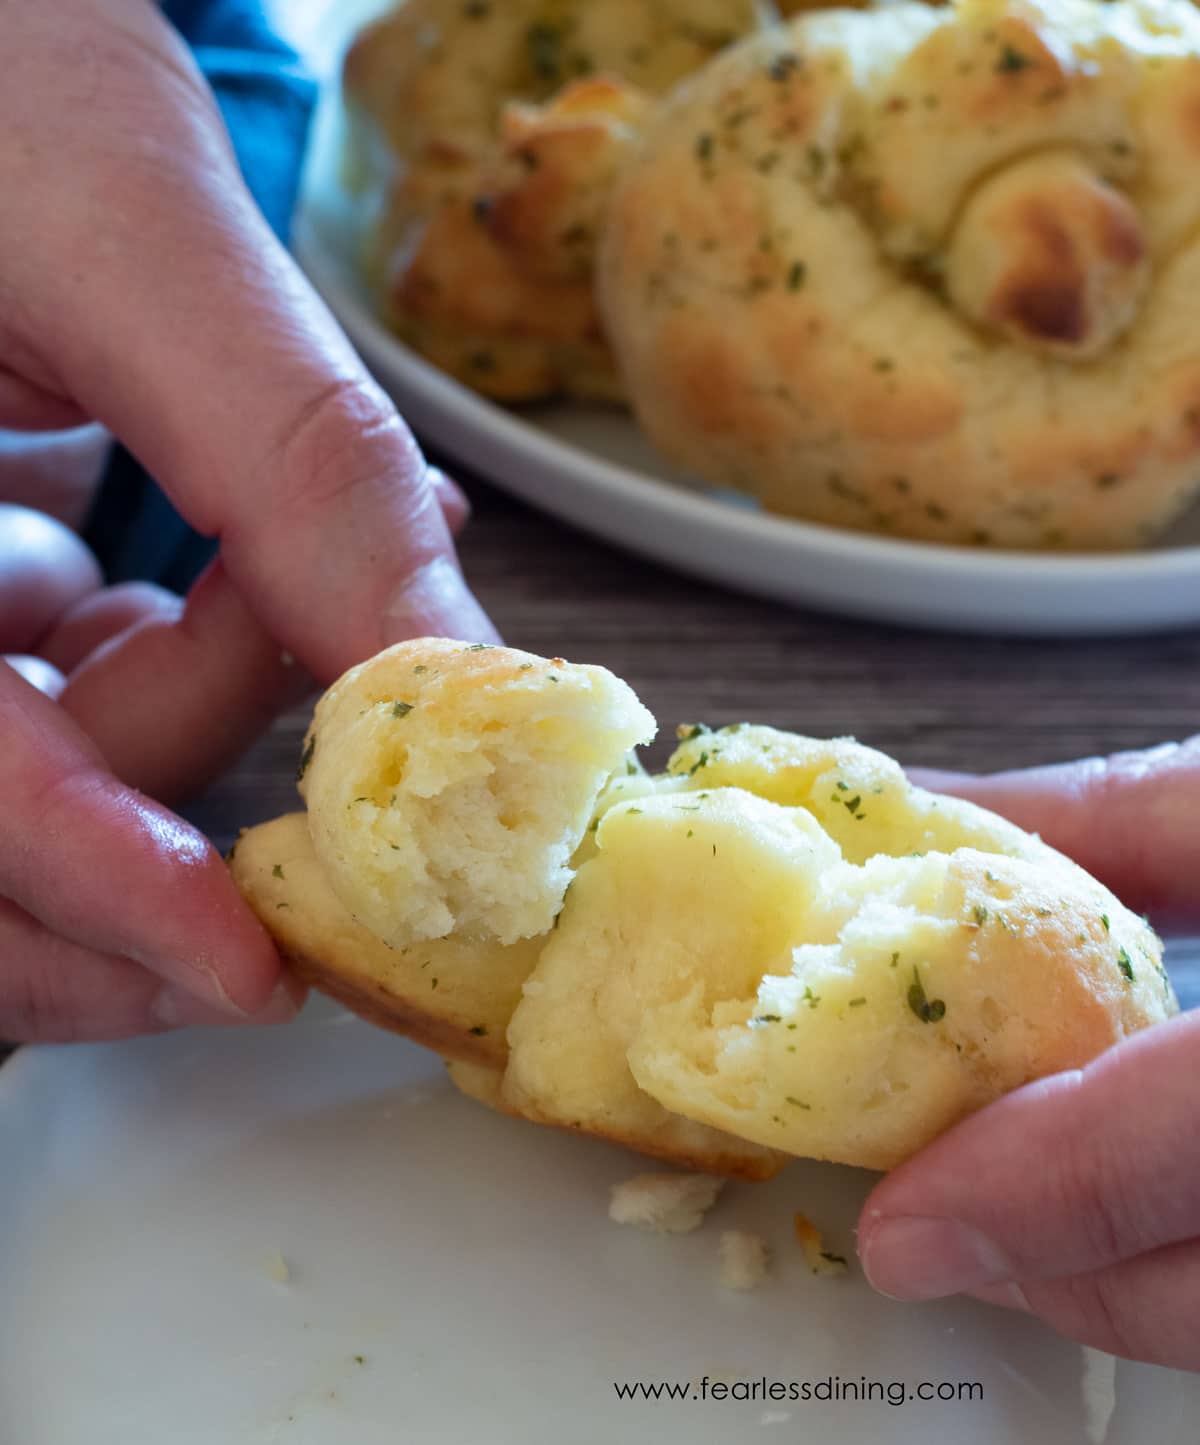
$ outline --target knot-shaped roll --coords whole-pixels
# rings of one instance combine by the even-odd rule
[[[1177,1011],[1156,935],[1099,883],[1034,837],[972,804],[915,788],[894,761],[848,740],[817,741],[759,726],[685,727],[664,775],[648,776],[624,750],[654,732],[653,720],[628,687],[603,669],[430,639],[401,644],[350,672],[319,702],[301,761],[307,810],[245,832],[230,863],[235,880],[298,974],[368,1016],[461,1062],[452,1075],[467,1092],[511,1114],[604,1137],[706,1172],[768,1178],[794,1153],[887,1169],[971,1111],[1035,1078],[1081,1066],[1105,1048]]]
[[[460,0],[409,0],[362,32],[346,56],[343,85],[357,129],[368,171],[392,173],[367,265],[387,322],[410,344],[464,383],[499,400],[520,401],[561,393],[611,400],[621,395],[593,299],[595,238],[616,175],[649,101],[758,24],[761,12],[751,0]]]
[[[945,8],[903,3],[869,11],[814,12],[738,45],[661,105],[613,200],[600,261],[601,312],[630,396],[646,429],[666,452],[711,481],[756,493],[770,509],[844,526],[948,542],[1033,548],[1118,548],[1147,542],[1187,506],[1200,482],[1200,14],[1185,0],[964,0]]]

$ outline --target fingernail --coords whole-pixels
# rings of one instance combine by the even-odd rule
[[[411,637],[438,636],[493,643],[500,640],[494,627],[468,588],[453,561],[447,557],[438,557],[409,575],[385,608],[381,619],[384,645]]]
[[[164,985],[151,1001],[150,1014],[153,1024],[162,1029],[170,1029],[197,1026],[244,1024],[264,1025],[286,1022],[296,1015],[299,1005],[289,988],[282,982],[277,985],[264,1007],[253,1015],[220,1007],[204,1001],[173,984]]]
[[[901,1300],[927,1300],[975,1290],[983,1286],[1010,1281],[1014,1271],[1002,1251],[990,1239],[971,1227],[954,1220],[897,1216],[881,1218],[868,1226],[859,1246],[860,1259],[869,1283],[882,1295]]]

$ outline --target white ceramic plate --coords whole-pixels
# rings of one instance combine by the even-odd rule
[[[629,416],[615,409],[568,404],[513,412],[494,406],[428,364],[377,323],[355,266],[356,208],[339,187],[338,98],[331,82],[317,127],[296,232],[296,255],[372,369],[419,433],[453,458],[521,498],[631,550],[709,579],[778,600],[880,621],[967,631],[1052,635],[1133,633],[1200,624],[1200,509],[1189,515],[1155,551],[1122,555],[1064,556],[996,552],[893,540],[772,516],[717,494],[670,466],[645,439]],[[348,21],[340,15],[318,27],[317,53],[329,64],[331,39]]]
[[[906,1307],[876,1297],[856,1272],[837,1280],[812,1278],[791,1235],[791,1212],[802,1208],[824,1227],[831,1246],[851,1253],[851,1227],[871,1176],[832,1166],[797,1164],[769,1186],[731,1185],[700,1232],[671,1240],[612,1225],[605,1216],[610,1185],[652,1165],[605,1145],[492,1115],[453,1092],[436,1058],[318,1002],[291,1028],[192,1033],[116,1045],[27,1049],[0,1072],[0,1431],[5,1445],[559,1445],[803,1440],[810,1445],[927,1445],[931,1438],[981,1445],[1195,1445],[1200,1378],[1119,1363],[1110,1419],[1110,1362],[1057,1339],[1028,1319],[968,1302]],[[792,1401],[745,1398],[754,1382],[865,1381],[915,1392],[920,1382],[978,1382],[984,1399],[960,1402]],[[769,1239],[777,1263],[770,1284],[752,1294],[730,1294],[717,1284],[718,1236],[725,1227],[753,1228]],[[613,1383],[701,1381],[726,1383],[729,1399],[654,1403],[617,1401]]]

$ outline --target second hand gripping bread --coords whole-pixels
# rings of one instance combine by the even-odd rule
[[[1154,932],[1089,875],[1032,836],[974,805],[913,787],[893,760],[849,740],[819,741],[758,726],[686,727],[664,775],[646,775],[629,752],[652,735],[655,723],[627,686],[607,672],[503,649],[426,639],[399,645],[349,673],[319,702],[301,762],[307,810],[244,832],[230,862],[236,881],[299,975],[368,1017],[443,1052],[459,1088],[502,1112],[593,1134],[708,1172],[765,1179],[796,1154],[874,1168],[892,1168],[960,1118],[1023,1083],[1074,1066],[1177,1010]]]

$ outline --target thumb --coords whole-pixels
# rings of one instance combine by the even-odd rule
[[[1200,1015],[1185,1015],[1122,1043],[1083,1069],[1030,1084],[962,1122],[887,1177],[867,1199],[859,1224],[859,1250],[868,1279],[884,1293],[904,1299],[926,1299],[1003,1284],[1057,1279],[1089,1273],[1195,1236],[1200,1215],[1200,1146],[1194,1128],[1194,1078],[1200,1062]]]
[[[464,584],[428,471],[409,432],[256,210],[241,181],[214,103],[185,50],[152,7],[137,7],[137,32],[121,30],[108,8],[75,4],[81,26],[106,27],[89,69],[88,126],[53,115],[3,167],[20,213],[0,222],[0,255],[24,233],[41,236],[37,258],[18,254],[13,282],[23,297],[19,353],[36,359],[25,369],[102,421],[135,452],[197,529],[219,537],[230,578],[268,631],[323,681],[399,637],[423,631],[492,640],[495,632]],[[48,66],[57,54],[58,7],[18,10],[23,50]],[[74,179],[67,195],[46,178],[65,174]],[[94,244],[97,216],[103,216],[103,244]]]
[[[912,778],[926,788],[958,794],[1000,813],[1039,835],[1100,879],[1132,909],[1150,914],[1161,929],[1176,930],[1200,925],[1200,895],[1195,882],[1200,873],[1200,832],[1195,819],[1200,800],[1200,736],[1152,749],[987,776],[913,771]]]

